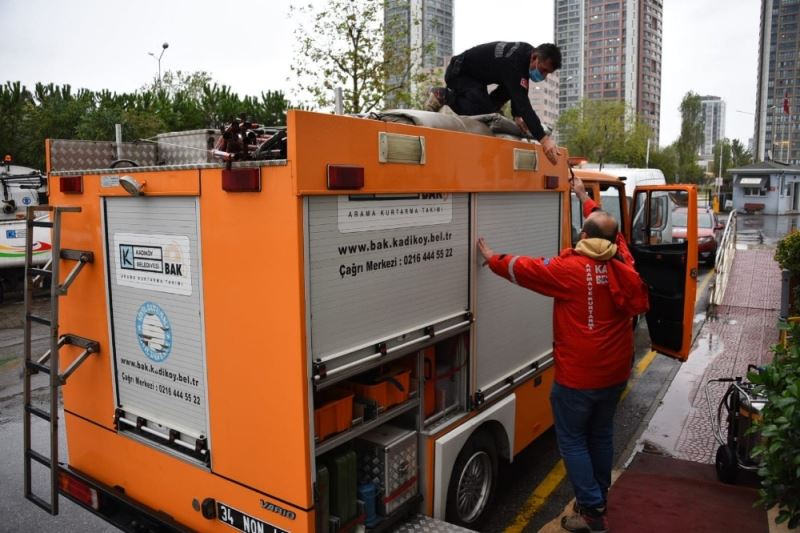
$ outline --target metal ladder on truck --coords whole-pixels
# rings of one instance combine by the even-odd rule
[[[59,297],[67,294],[68,289],[85,265],[94,261],[93,252],[61,248],[61,214],[82,211],[79,207],[29,206],[26,215],[25,296],[24,352],[25,360],[24,383],[24,488],[26,498],[53,515],[58,514],[58,412],[59,388],[64,385],[69,377],[90,355],[99,351],[99,342],[70,334],[60,334],[58,324]],[[33,265],[33,234],[36,227],[52,228],[51,268],[38,268]],[[32,313],[34,281],[38,276],[50,280],[50,306],[49,317],[36,316]],[[33,460],[50,469],[50,502],[32,492],[32,472]],[[49,375],[49,411],[32,405],[32,376],[41,372]],[[32,420],[33,416],[49,422],[49,457],[32,448]],[[32,356],[32,326],[35,322],[49,327],[49,348],[39,359]],[[75,345],[83,350],[64,372],[59,373],[59,349],[65,345]],[[60,260],[68,260],[77,262],[61,284],[60,282]],[[50,220],[44,220],[36,215],[40,212],[50,212]]]

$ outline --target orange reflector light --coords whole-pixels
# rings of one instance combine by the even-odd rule
[[[82,193],[83,191],[82,176],[69,176],[67,177],[60,177],[59,180],[60,188],[60,192],[65,193]]]
[[[3,161],[6,163],[11,163],[12,161],[12,157],[10,154],[6,154],[4,157]]]
[[[59,472],[59,487],[60,491],[71,496],[74,499],[95,510],[99,510],[100,506],[100,502],[97,490],[91,487],[86,483],[63,472]]]
[[[359,189],[364,187],[364,167],[345,165],[327,165],[327,186],[329,190],[344,189]]]
[[[222,189],[228,192],[261,192],[261,185],[260,172],[259,168],[235,168],[233,169],[224,169],[222,172]]]

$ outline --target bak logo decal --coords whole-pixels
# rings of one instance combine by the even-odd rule
[[[136,335],[140,348],[148,358],[155,362],[160,363],[166,360],[172,350],[172,334],[170,322],[166,314],[161,307],[152,302],[145,302],[138,310],[135,321]]]

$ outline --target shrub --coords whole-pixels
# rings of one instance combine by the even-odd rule
[[[788,331],[787,343],[773,346],[774,360],[758,373],[752,373],[747,377],[758,386],[760,393],[766,396],[767,402],[762,411],[762,418],[754,424],[753,431],[760,433],[761,441],[753,450],[752,458],[760,462],[759,475],[761,479],[760,497],[759,502],[767,509],[778,506],[777,524],[787,522],[790,529],[800,526],[800,325],[794,323]]]
[[[800,275],[800,231],[793,231],[787,235],[778,242],[774,258],[778,262],[782,269],[787,269],[795,276]]]

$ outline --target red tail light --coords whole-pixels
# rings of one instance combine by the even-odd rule
[[[82,193],[83,189],[82,176],[65,176],[59,178],[60,193]]]
[[[339,165],[327,165],[327,185],[329,190],[344,189],[359,189],[364,187],[364,168],[359,166]]]
[[[222,172],[222,189],[228,192],[261,192],[261,181],[259,168],[236,168],[231,170],[225,169]]]
[[[63,472],[59,472],[59,487],[60,491],[70,496],[83,504],[96,510],[100,509],[100,500],[97,490],[93,488],[84,482]]]

